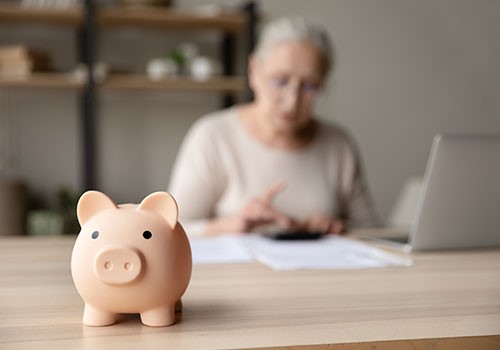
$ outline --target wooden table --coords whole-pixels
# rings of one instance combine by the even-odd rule
[[[153,328],[142,325],[137,315],[125,316],[117,325],[106,327],[88,327],[81,324],[83,304],[73,285],[70,274],[70,254],[75,237],[47,238],[19,238],[0,238],[0,349],[238,349],[242,348],[333,349],[500,349],[500,249],[488,250],[413,254],[414,267],[353,270],[328,270],[275,272],[258,263],[234,265],[199,265],[194,267],[192,280],[184,299],[184,312],[180,314],[176,325],[163,328]]]

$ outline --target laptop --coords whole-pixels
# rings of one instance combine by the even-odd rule
[[[438,134],[433,141],[408,238],[408,242],[401,247],[406,252],[416,251],[479,248],[500,246],[500,135],[472,135]]]

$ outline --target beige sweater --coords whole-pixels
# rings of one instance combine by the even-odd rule
[[[235,107],[210,114],[201,118],[191,127],[182,144],[173,169],[169,190],[177,200],[179,207],[180,221],[190,235],[199,235],[208,219],[236,214],[253,198],[262,194],[266,188],[278,181],[286,182],[286,189],[275,197],[274,205],[281,211],[289,216],[301,220],[313,213],[321,213],[344,219],[348,228],[374,225],[376,220],[371,200],[363,177],[359,156],[353,143],[342,130],[333,125],[320,122],[320,131],[313,142],[307,148],[296,151],[274,149],[262,144],[245,129],[239,119]]]

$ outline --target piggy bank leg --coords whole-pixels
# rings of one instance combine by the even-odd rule
[[[175,313],[173,304],[168,306],[161,307],[154,309],[141,313],[141,319],[143,324],[149,326],[158,327],[167,326],[171,325],[175,323]]]
[[[98,309],[91,305],[85,304],[83,319],[83,324],[90,326],[104,326],[111,325],[115,323],[115,314]]]

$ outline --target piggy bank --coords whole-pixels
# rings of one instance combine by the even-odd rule
[[[77,216],[82,228],[73,248],[71,260],[71,272],[75,286],[85,303],[83,318],[83,324],[91,326],[104,326],[114,324],[118,313],[139,313],[143,324],[150,326],[167,326],[175,323],[175,309],[181,305],[180,299],[189,284],[192,267],[191,249],[184,230],[178,221],[178,207],[173,197],[165,192],[155,192],[144,198],[140,204],[131,204],[117,205],[105,194],[95,191],[88,191],[80,197],[77,208]]]

